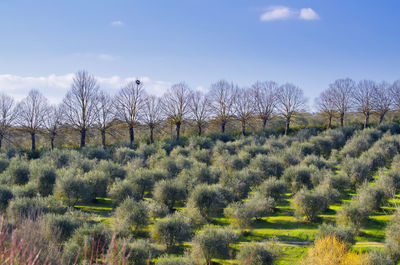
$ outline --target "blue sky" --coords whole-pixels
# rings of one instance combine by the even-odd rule
[[[193,88],[207,89],[212,82],[222,78],[236,82],[241,86],[247,86],[258,80],[274,80],[280,83],[291,82],[302,88],[311,100],[337,78],[350,77],[356,80],[367,78],[379,81],[384,80],[391,82],[400,78],[400,1],[392,0],[379,1],[365,0],[299,0],[285,1],[251,0],[153,0],[141,1],[71,0],[67,1],[33,0],[1,0],[0,8],[0,91],[21,97],[31,88],[41,89],[52,101],[58,101],[68,88],[72,73],[84,68],[99,77],[101,85],[108,90],[117,90],[128,78],[143,77],[149,91],[158,94],[176,82],[185,81]]]

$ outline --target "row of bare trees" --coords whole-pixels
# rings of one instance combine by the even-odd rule
[[[320,112],[326,116],[328,121],[328,128],[330,128],[332,124],[332,119],[335,117],[339,117],[341,126],[344,126],[345,117],[348,112],[353,111],[361,113],[364,117],[364,128],[368,127],[369,122],[371,115],[378,115],[379,125],[383,121],[386,114],[392,109],[400,109],[400,80],[396,81],[392,84],[388,83],[384,81],[379,83],[371,80],[362,80],[357,83],[353,80],[349,78],[345,79],[339,79],[330,85],[326,90],[322,92],[316,100],[316,104]]]
[[[31,90],[28,96],[17,104],[12,98],[4,94],[0,94],[0,148],[3,139],[9,132],[12,127],[16,127],[30,134],[31,138],[32,150],[36,149],[36,135],[40,132],[45,132],[49,136],[51,149],[54,149],[54,141],[63,125],[74,129],[80,133],[80,146],[84,147],[86,143],[87,132],[90,128],[98,130],[101,136],[103,146],[106,146],[106,135],[111,133],[116,125],[124,123],[129,132],[129,141],[132,148],[135,140],[135,129],[140,125],[148,127],[150,143],[154,142],[154,131],[161,123],[166,122],[174,126],[176,133],[176,139],[180,137],[182,124],[189,120],[195,125],[200,136],[210,120],[217,122],[222,133],[226,131],[226,126],[233,118],[241,123],[242,135],[246,135],[246,130],[250,121],[257,119],[261,121],[263,130],[273,116],[279,116],[285,120],[285,134],[289,132],[291,122],[298,113],[306,110],[306,100],[301,89],[292,84],[279,85],[273,81],[257,82],[248,88],[240,88],[233,83],[222,80],[212,84],[207,94],[192,90],[186,83],[179,83],[172,86],[160,97],[146,94],[143,84],[138,80],[130,82],[120,89],[117,94],[112,96],[100,89],[96,78],[85,71],[78,71],[75,76],[70,89],[60,105],[55,106],[48,103],[46,98],[37,90]],[[356,84],[352,79],[338,79],[317,98],[316,102],[320,112],[326,115],[328,119],[328,125],[330,129],[333,117],[338,117],[343,127],[347,111],[357,110],[365,116],[365,127],[368,126],[370,115],[378,114],[381,123],[385,115],[394,105],[400,108],[400,81],[390,84],[383,82],[378,84],[372,81],[365,80]]]

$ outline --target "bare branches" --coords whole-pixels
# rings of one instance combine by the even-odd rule
[[[292,84],[288,83],[279,87],[277,95],[277,109],[279,114],[284,118],[286,122],[285,131],[285,135],[288,135],[290,123],[291,119],[299,112],[304,110],[306,102],[306,99],[304,98],[303,91],[299,88]]]
[[[390,88],[391,95],[393,99],[393,102],[396,108],[399,109],[400,109],[400,80],[398,80],[394,82]]]
[[[98,95],[98,101],[96,105],[96,126],[100,132],[102,140],[102,144],[105,149],[106,146],[106,134],[110,129],[112,126],[112,122],[114,118],[114,102],[112,97],[107,93],[101,90]]]
[[[263,129],[265,130],[266,124],[271,118],[275,109],[276,105],[276,95],[278,87],[278,83],[271,81],[264,82],[257,82],[252,86],[252,90],[254,99],[255,107],[255,111],[259,117],[262,121],[263,125]]]
[[[238,120],[241,122],[242,132],[243,135],[246,135],[246,125],[253,116],[254,112],[254,102],[251,91],[250,89],[243,88],[241,89],[237,89],[235,93],[234,99],[235,99],[233,107],[234,108],[234,112]]]
[[[233,113],[233,106],[235,99],[235,93],[236,87],[233,83],[229,83],[225,80],[221,80],[211,85],[211,90],[210,88],[209,96],[211,100],[211,108],[216,119],[221,125],[221,132],[224,133],[225,131],[225,127],[227,123],[231,117]]]
[[[178,140],[180,136],[180,129],[184,119],[190,110],[189,107],[191,91],[189,87],[184,83],[180,83],[174,85],[163,95],[161,107],[168,119],[175,125],[176,129],[176,136]]]
[[[370,116],[373,109],[373,95],[376,85],[375,81],[369,80],[363,80],[358,83],[358,85],[354,87],[353,92],[353,98],[354,104],[356,109],[365,116],[364,127],[365,128],[369,127],[368,126]]]
[[[160,123],[162,118],[161,107],[160,99],[155,96],[151,95],[152,96],[147,96],[144,101],[144,106],[142,118],[143,123],[146,124],[149,129],[150,133],[150,143],[154,143],[154,130]]]
[[[330,129],[332,124],[332,118],[333,118],[336,111],[336,107],[334,101],[334,91],[330,88],[322,92],[318,98],[316,98],[315,102],[319,111],[328,117],[328,123],[327,128]]]
[[[339,114],[341,126],[343,127],[344,125],[344,121],[345,115],[350,108],[351,104],[351,100],[352,94],[353,91],[355,86],[355,82],[351,79],[349,78],[345,78],[347,79],[339,79],[334,82],[335,83],[330,84],[330,89],[332,89],[333,93],[333,98],[336,109]]]
[[[198,132],[198,136],[201,136],[203,128],[205,127],[209,118],[211,113],[210,108],[210,101],[209,97],[208,97],[199,91],[196,91],[191,94],[190,98],[190,102],[189,106],[191,114],[192,119],[194,120],[197,126]]]
[[[36,150],[36,134],[40,128],[44,126],[44,116],[48,113],[48,108],[47,99],[37,90],[31,90],[26,98],[18,104],[17,109],[18,107],[18,121],[19,125],[23,127],[26,132],[30,133],[31,137],[32,150]]]
[[[143,106],[145,95],[143,84],[138,80],[127,83],[126,87],[121,88],[115,100],[116,102],[116,111],[117,117],[126,122],[127,126],[128,124],[130,139],[130,145],[133,149],[134,141],[134,128],[139,121],[140,115],[143,109]]]
[[[383,81],[375,86],[373,92],[373,108],[378,115],[379,117],[379,124],[381,124],[384,119],[384,117],[391,107],[393,102],[393,100],[392,96],[390,92],[390,84],[386,82]]]
[[[81,137],[80,146],[83,147],[85,146],[86,135],[86,131],[94,124],[96,116],[96,106],[98,94],[98,87],[96,79],[86,71],[80,71],[75,74],[70,91],[66,95],[63,101],[66,118],[68,123],[69,123],[78,130],[80,131]]]
[[[17,117],[17,112],[16,112],[14,99],[7,95],[1,92],[0,97],[0,150],[2,146],[2,141],[4,137],[8,134],[9,130],[13,125]]]
[[[46,114],[44,117],[44,127],[46,130],[49,136],[50,140],[50,145],[52,151],[54,148],[54,142],[55,138],[58,134],[63,121],[64,114],[63,107],[62,105],[57,106],[51,105],[47,108]]]

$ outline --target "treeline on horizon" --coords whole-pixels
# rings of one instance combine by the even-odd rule
[[[106,147],[106,135],[113,135],[113,139],[121,134],[121,129],[128,132],[130,148],[134,146],[137,128],[146,128],[149,142],[153,143],[155,138],[154,134],[162,128],[170,131],[171,137],[179,139],[184,124],[189,124],[199,137],[211,123],[223,134],[230,123],[237,123],[243,136],[248,133],[249,128],[255,129],[255,125],[264,131],[273,120],[279,120],[284,127],[284,135],[288,134],[295,119],[311,115],[307,110],[307,100],[302,89],[290,83],[280,85],[273,81],[257,82],[247,88],[242,88],[231,82],[221,80],[211,85],[207,94],[192,89],[184,82],[173,85],[160,97],[146,94],[145,85],[139,80],[129,82],[113,96],[100,88],[95,77],[86,71],[80,71],[75,74],[71,87],[60,104],[51,105],[43,94],[34,89],[29,92],[28,96],[19,102],[4,93],[0,93],[0,149],[5,138],[9,140],[17,134],[25,133],[30,135],[31,149],[36,150],[37,135],[45,135],[49,140],[52,150],[57,136],[64,138],[79,131],[80,139],[79,147],[85,147],[89,133],[97,131],[101,138],[101,144]],[[369,126],[371,117],[376,116],[377,123],[381,124],[390,111],[400,110],[400,80],[390,83],[384,81],[379,83],[371,80],[364,80],[357,82],[349,78],[335,80],[315,100],[314,105],[318,115],[324,118],[324,126],[328,129],[332,127],[334,119],[338,119],[340,126],[345,126],[348,114],[355,114],[362,117],[364,129]],[[20,144],[20,139],[14,144]]]

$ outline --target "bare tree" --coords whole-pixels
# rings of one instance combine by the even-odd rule
[[[189,106],[192,118],[196,124],[198,131],[198,136],[201,136],[203,128],[207,125],[207,122],[210,115],[210,101],[209,97],[208,97],[199,91],[196,91],[191,94],[190,98],[190,102]]]
[[[278,83],[271,81],[264,82],[256,82],[252,87],[254,102],[255,110],[257,114],[262,121],[263,130],[265,130],[267,122],[271,119],[276,106],[276,94],[278,87]]]
[[[37,90],[31,90],[26,98],[19,103],[17,107],[18,109],[18,122],[21,127],[27,132],[31,135],[31,148],[33,152],[36,148],[36,135],[43,126],[44,124],[44,116],[47,115],[48,110],[48,106],[47,99]]]
[[[235,89],[236,89],[235,85],[224,80],[221,80],[211,85],[209,96],[211,100],[211,104],[210,104],[212,111],[215,116],[216,120],[220,123],[221,128],[221,132],[224,133],[226,125],[229,120],[232,116],[234,100]]]
[[[15,107],[15,103],[13,98],[1,92],[0,97],[0,151],[2,147],[2,142],[4,138],[9,132],[10,128],[12,127],[17,116],[17,113]]]
[[[160,99],[153,95],[150,95],[145,98],[144,102],[144,106],[142,118],[143,122],[148,128],[150,132],[150,143],[154,143],[154,129],[160,124],[162,117]]]
[[[336,111],[336,107],[334,103],[334,98],[333,91],[330,87],[320,94],[318,98],[316,98],[315,102],[318,109],[322,114],[326,115],[328,119],[328,123],[327,128],[330,129],[332,125],[332,118],[333,118]]]
[[[390,89],[391,95],[393,99],[393,102],[396,108],[399,109],[400,109],[400,80],[396,80],[391,86]]]
[[[114,118],[114,102],[112,97],[108,94],[102,90],[101,89],[98,95],[98,101],[96,105],[96,126],[99,131],[100,131],[103,149],[104,148],[106,147],[106,135],[110,130],[112,126],[112,122]]]
[[[236,90],[234,98],[235,99],[233,107],[234,108],[234,112],[238,120],[240,121],[242,129],[242,133],[245,137],[246,133],[246,126],[249,121],[253,116],[254,112],[254,102],[251,91],[250,89],[242,88]]]
[[[304,98],[303,91],[299,88],[292,84],[288,83],[279,87],[279,90],[277,94],[277,109],[280,114],[285,120],[285,135],[288,135],[290,127],[290,123],[293,118],[297,115],[297,113],[304,110],[306,102],[306,99]]]
[[[58,134],[63,121],[64,113],[63,106],[61,105],[57,106],[51,105],[48,108],[44,117],[44,127],[49,135],[51,151],[52,150],[54,149],[54,143],[55,139]]]
[[[161,102],[162,102],[161,106],[164,113],[171,122],[171,123],[175,125],[176,133],[176,138],[179,139],[181,126],[186,116],[190,110],[189,107],[190,100],[191,90],[185,83],[180,83],[172,86],[163,96]]]
[[[390,93],[390,84],[384,81],[375,86],[374,88],[373,95],[373,108],[378,115],[379,117],[379,123],[380,125],[383,121],[386,114],[391,108],[393,101],[392,95]]]
[[[143,108],[145,93],[143,85],[139,80],[135,80],[137,81],[132,81],[122,88],[120,90],[115,100],[117,116],[127,124],[129,131],[130,143],[130,147],[133,148],[134,144],[134,128],[139,122],[140,115]]]
[[[369,121],[371,113],[373,110],[373,105],[374,107],[373,100],[373,96],[376,85],[375,81],[369,80],[361,80],[353,90],[353,96],[352,96],[354,103],[355,108],[364,115],[364,128],[367,128],[368,126]]]
[[[94,76],[90,75],[87,71],[78,71],[75,75],[70,91],[66,95],[63,101],[64,108],[65,112],[65,116],[68,123],[80,132],[80,147],[84,147],[86,142],[86,134],[89,128],[94,124],[96,116],[96,106],[98,94],[98,89],[97,81]]]
[[[333,99],[340,119],[340,123],[343,128],[344,124],[344,119],[347,112],[350,109],[352,93],[355,86],[355,82],[351,79],[349,78],[345,78],[347,79],[339,79],[334,82],[335,83],[330,84],[330,89],[334,90],[333,91]]]

